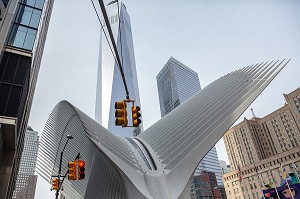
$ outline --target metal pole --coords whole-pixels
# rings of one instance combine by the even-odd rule
[[[105,8],[104,1],[102,0],[98,0],[102,13],[104,20],[106,24],[107,29],[111,40],[117,61],[117,64],[120,71],[121,75],[125,90],[126,94],[126,99],[130,99],[129,96],[129,92],[127,87],[127,83],[126,82],[124,73],[123,68],[119,55],[118,50],[116,44],[109,21],[107,13]],[[120,3],[118,2],[117,2],[118,4]]]
[[[59,191],[61,187],[60,179],[61,175],[61,171],[62,161],[63,153],[67,144],[69,140],[69,139],[73,139],[73,137],[69,135],[67,136],[67,140],[64,146],[62,151],[61,152],[60,161],[58,175],[58,189],[56,191],[55,196],[56,194],[56,199],[58,199],[59,193]]]
[[[57,182],[59,183],[58,186],[58,190],[56,190],[56,194],[54,195],[56,195],[56,199],[58,199],[60,187],[60,182],[61,168],[62,163],[63,151],[61,151],[60,162],[58,176],[59,181]]]

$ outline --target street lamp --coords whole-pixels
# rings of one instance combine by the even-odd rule
[[[56,199],[58,199],[59,193],[60,188],[61,190],[62,183],[60,183],[61,181],[60,182],[61,173],[62,159],[64,150],[65,150],[67,144],[70,139],[73,139],[73,136],[68,134],[67,136],[67,140],[61,152],[60,161],[59,167],[58,178],[58,183],[59,181],[58,186],[58,190],[57,188],[56,192],[55,196],[56,194]]]
[[[73,136],[68,134],[67,137],[67,139],[73,139]]]

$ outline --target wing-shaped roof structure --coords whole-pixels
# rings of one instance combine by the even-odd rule
[[[223,135],[284,67],[289,61],[268,62],[252,65],[232,72],[220,78],[201,90],[194,96],[161,119],[135,138],[126,138],[115,136],[84,113],[66,101],[60,102],[54,109],[49,117],[42,135],[38,161],[38,173],[44,178],[51,182],[51,176],[57,174],[58,170],[60,154],[69,133],[75,138],[68,144],[64,152],[62,172],[67,171],[67,162],[73,160],[79,151],[86,164],[86,179],[81,181],[64,181],[62,193],[68,198],[107,199],[136,199],[149,198],[158,199],[189,198],[190,185],[194,170],[201,160]]]

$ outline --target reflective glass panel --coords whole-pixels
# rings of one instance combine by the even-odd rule
[[[26,35],[26,28],[21,26],[19,26],[15,24],[13,28],[12,34],[10,38],[9,44],[14,46],[17,47],[22,48]]]
[[[22,93],[22,87],[12,86],[11,89],[10,97],[9,98],[6,111],[6,115],[12,117],[16,117],[18,112],[20,101],[20,100]]]
[[[29,26],[34,28],[38,28],[38,26],[41,14],[41,11],[39,10],[28,7],[29,6],[20,5],[17,18],[16,19],[16,23],[23,24],[21,25]]]
[[[16,22],[24,25],[29,26],[30,21],[33,9],[29,7],[25,6],[23,6],[23,5],[19,7],[19,10],[18,15],[16,19]]]
[[[44,0],[36,0],[35,7],[41,9],[42,9],[44,4]]]
[[[29,5],[33,7],[35,6],[35,4],[36,0],[21,0],[21,2],[27,5]]]
[[[8,43],[13,46],[20,48],[26,49],[28,50],[32,50],[36,33],[36,30],[34,29],[28,28],[21,25],[14,24],[13,31],[12,31],[10,39]]]
[[[1,95],[0,102],[0,114],[3,115],[4,115],[5,109],[6,109],[7,101],[9,94],[11,86],[9,85],[4,84],[0,84],[0,97]]]
[[[41,15],[41,11],[34,9],[32,13],[30,24],[31,27],[38,28],[39,22]]]
[[[27,5],[41,9],[43,8],[44,0],[21,0],[21,2]]]
[[[28,30],[26,36],[25,41],[23,47],[25,49],[32,50],[33,46],[36,33],[36,30],[30,29],[26,29]]]

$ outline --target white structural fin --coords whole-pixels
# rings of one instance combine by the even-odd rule
[[[38,159],[38,173],[44,178],[51,182],[51,175],[57,175],[59,163],[60,153],[65,143],[67,134],[71,134],[74,138],[67,146],[64,152],[62,172],[67,172],[67,162],[73,160],[79,151],[81,156],[86,162],[86,179],[81,181],[64,181],[62,193],[68,198],[107,199],[138,199],[149,198],[158,199],[189,198],[190,183],[195,169],[201,160],[223,135],[286,65],[289,61],[267,62],[248,66],[230,73],[216,80],[154,124],[134,139],[115,136],[110,132],[71,104],[65,101],[60,102],[53,110],[47,122],[42,136]]]

